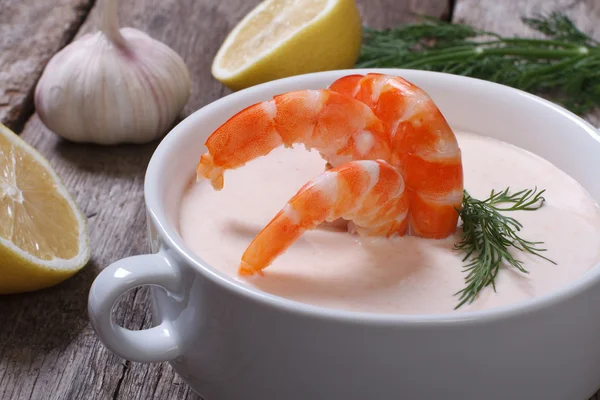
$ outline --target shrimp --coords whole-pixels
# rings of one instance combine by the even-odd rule
[[[391,156],[391,144],[382,123],[367,105],[346,95],[324,89],[295,91],[275,96],[272,100],[252,105],[233,116],[214,132],[206,141],[207,153],[202,155],[196,170],[197,176],[209,179],[215,189],[220,190],[224,184],[223,174],[225,170],[237,168],[258,157],[263,156],[281,145],[289,147],[296,143],[303,143],[307,149],[315,148],[330,165],[335,167],[352,160],[377,159],[389,160]]]
[[[349,229],[355,228],[359,234],[385,236],[409,234],[429,238],[445,238],[456,230],[463,191],[463,175],[460,149],[455,136],[438,108],[424,91],[399,77],[376,74],[346,76],[336,81],[327,89],[294,91],[276,96],[271,100],[252,105],[232,117],[210,135],[206,142],[207,152],[201,156],[196,170],[198,179],[207,178],[215,189],[222,190],[225,170],[238,168],[282,145],[289,147],[297,143],[318,150],[326,161],[328,170],[306,184],[253,240],[243,255],[239,270],[241,275],[251,275],[267,267],[303,233],[325,222],[332,222],[340,218],[347,220]]]
[[[366,75],[349,75],[339,79],[330,85],[329,89],[352,97],[368,105],[384,124],[392,146],[392,158],[387,160],[399,169],[405,181],[410,204],[408,224],[408,234],[430,238],[445,238],[455,231],[458,220],[457,209],[461,207],[463,191],[463,173],[460,149],[455,136],[444,117],[431,98],[421,89],[400,77],[371,73]]]
[[[348,162],[326,171],[303,186],[297,193],[254,239],[244,253],[238,272],[241,276],[259,273],[290,246],[307,230],[313,229],[325,221],[330,222],[340,218],[352,221],[359,234],[367,236],[379,236],[404,235],[406,229],[409,201],[405,188],[404,180],[398,169],[385,161],[362,160]]]

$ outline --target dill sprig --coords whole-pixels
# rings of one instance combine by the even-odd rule
[[[426,17],[422,23],[404,25],[392,29],[382,30],[364,28],[364,39],[357,68],[392,67],[438,71],[474,77],[500,83],[541,95],[561,104],[574,112],[582,114],[600,104],[600,43],[582,32],[564,15],[553,13],[546,17],[522,18],[524,24],[545,35],[546,39],[511,38],[476,29],[466,24],[455,24]]]
[[[510,187],[500,192],[492,191],[489,197],[483,200],[474,199],[468,192],[464,191],[462,207],[459,211],[462,222],[463,233],[460,241],[455,244],[455,249],[467,253],[463,259],[466,264],[463,271],[467,273],[465,280],[466,287],[455,294],[459,296],[459,303],[455,309],[460,308],[463,304],[473,302],[481,290],[490,285],[496,290],[495,279],[502,265],[512,266],[523,273],[528,273],[521,261],[516,259],[510,251],[512,248],[538,256],[550,262],[555,263],[541,254],[545,249],[538,247],[544,242],[535,242],[523,239],[518,234],[523,226],[514,218],[503,215],[499,211],[537,210],[542,206],[545,200],[543,196],[545,190],[538,191],[537,188],[510,193]]]

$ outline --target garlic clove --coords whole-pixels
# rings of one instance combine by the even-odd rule
[[[34,96],[36,109],[43,123],[51,130],[63,138],[77,142],[88,142],[100,144],[143,143],[159,138],[170,128],[188,100],[190,93],[190,79],[188,69],[180,56],[166,45],[133,28],[123,28],[109,35],[102,31],[86,35],[65,47],[50,60],[37,84]]]

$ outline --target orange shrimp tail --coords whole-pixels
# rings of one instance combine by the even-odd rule
[[[294,223],[282,210],[276,216],[260,233],[253,241],[244,253],[242,259],[238,272],[241,276],[250,276],[262,270],[261,266],[266,267],[274,259],[281,254],[294,242],[300,237],[304,230],[302,227]]]
[[[223,187],[223,171],[227,169],[236,168],[241,166],[253,159],[267,154],[275,148],[282,144],[281,137],[274,131],[273,120],[269,104],[259,103],[246,108],[232,117],[215,131],[205,142],[209,152],[202,155],[196,170],[198,178],[206,178],[210,180],[214,188],[218,190]]]
[[[403,178],[395,167],[383,161],[353,161],[325,172],[302,187],[299,191],[263,230],[256,236],[243,255],[239,270],[240,275],[251,275],[267,267],[299,238],[304,231],[313,229],[320,224],[342,218],[352,221],[361,235],[387,236],[404,234],[407,226],[408,202]]]
[[[220,190],[223,188],[224,183],[223,172],[223,168],[215,167],[214,165],[212,156],[209,154],[205,154],[201,156],[201,157],[196,169],[197,179],[199,180],[203,177],[210,180],[211,184],[215,190]]]
[[[409,230],[411,235],[427,238],[436,239],[444,238],[455,232],[457,226],[459,214],[458,212],[463,198],[456,196],[451,200],[437,201],[433,199],[428,199],[414,192],[409,190],[408,195],[410,206],[410,215],[408,220]]]

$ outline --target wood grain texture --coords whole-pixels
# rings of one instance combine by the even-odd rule
[[[543,37],[538,33],[523,25],[519,17],[529,17],[541,14],[547,14],[554,11],[560,12],[571,18],[578,28],[600,41],[600,0],[507,0],[503,1],[493,0],[456,0],[453,15],[453,21],[468,23],[491,32],[509,36],[515,35],[526,37]],[[583,117],[595,126],[600,128],[600,108]]]
[[[21,122],[25,120],[32,111],[32,90],[50,57],[72,39],[95,0],[0,0],[0,121],[11,128],[18,129]]]
[[[104,147],[72,144],[61,140],[46,129],[35,114],[29,119],[21,136],[48,158],[88,218],[92,253],[90,264],[75,277],[53,288],[35,293],[0,297],[0,399],[22,400],[29,399],[145,399],[199,399],[174,373],[168,364],[147,364],[129,363],[109,353],[99,342],[90,326],[87,315],[87,297],[91,283],[99,271],[113,261],[131,255],[147,252],[143,184],[145,169],[157,143],[140,146]],[[213,79],[210,73],[212,59],[228,32],[259,0],[130,0],[119,2],[119,14],[122,25],[138,28],[169,45],[183,57],[189,68],[192,80],[192,95],[183,112],[184,116],[230,92]],[[414,19],[416,14],[427,14],[442,17],[449,14],[448,0],[359,0],[359,5],[365,24],[376,27],[389,26]],[[148,292],[142,289],[126,294],[116,309],[115,321],[131,329],[150,327]],[[99,15],[99,6],[95,5],[77,36],[93,30]],[[29,24],[27,16],[19,15],[12,25]],[[25,53],[21,59],[26,59],[30,53]]]
[[[379,0],[356,0],[361,16],[363,24],[370,27],[381,29],[392,27],[400,23],[416,21],[420,15],[427,15],[445,19],[449,18],[451,2],[450,0]]]

